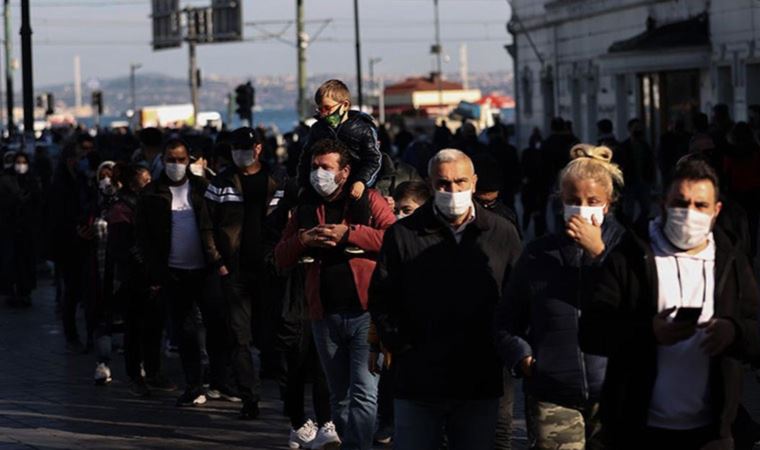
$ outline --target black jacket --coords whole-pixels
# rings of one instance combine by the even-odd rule
[[[528,244],[516,266],[497,311],[496,330],[496,346],[508,369],[515,369],[516,375],[522,375],[518,365],[528,355],[536,360],[531,377],[525,380],[525,390],[539,400],[576,408],[599,400],[606,367],[606,358],[583,354],[578,343],[578,323],[580,315],[582,285],[591,281],[592,273],[621,239],[625,230],[614,218],[612,214],[608,214],[603,224],[602,237],[606,248],[605,253],[593,260],[566,235],[546,235]]]
[[[172,215],[171,209],[172,195],[170,189],[170,180],[163,172],[158,179],[153,181],[144,188],[138,201],[135,222],[137,244],[140,254],[140,258],[144,261],[147,277],[151,285],[162,285],[168,274],[168,262],[171,245]],[[200,237],[212,230],[205,202],[203,197],[207,187],[207,180],[193,175],[188,171],[187,175],[190,185],[190,199],[199,229]]]
[[[382,344],[393,353],[396,367],[395,397],[405,399],[454,399],[463,400],[497,398],[502,395],[502,367],[495,349],[493,337],[494,310],[501,296],[503,283],[508,277],[521,251],[521,244],[514,226],[504,219],[476,205],[476,218],[465,230],[461,243],[457,244],[452,232],[435,214],[431,201],[387,230],[370,287],[369,308]]]
[[[88,251],[93,250],[95,241],[87,241],[80,238],[77,233],[77,227],[90,225],[92,216],[97,207],[97,192],[89,186],[85,177],[75,172],[70,171],[65,162],[61,162],[56,169],[47,204],[46,237],[48,241],[49,257],[55,261]]]
[[[356,111],[348,111],[348,119],[334,129],[327,124],[324,119],[319,118],[312,126],[304,144],[299,164],[298,173],[299,186],[308,186],[311,166],[312,146],[323,139],[336,139],[347,145],[351,152],[354,159],[351,178],[355,181],[362,181],[366,187],[373,187],[380,171],[382,158],[377,137],[377,131],[371,117],[366,114]]]
[[[414,167],[401,161],[395,163],[389,154],[384,153],[382,156],[382,167],[377,181],[375,187],[383,196],[393,196],[397,186],[404,182],[417,181],[423,181]]]
[[[641,234],[645,239],[629,233],[608,257],[590,295],[584,297],[579,336],[582,349],[586,352],[608,357],[608,367],[601,400],[601,417],[611,436],[618,439],[614,448],[636,448],[628,439],[637,435],[646,425],[650,400],[657,373],[657,344],[652,327],[652,320],[657,312],[658,292],[657,269],[648,234]],[[751,359],[760,353],[757,316],[758,292],[756,280],[744,254],[735,247],[724,233],[717,228],[714,232],[716,246],[714,316],[728,319],[735,324],[736,340],[724,353],[711,361],[711,401],[722,436],[728,436],[741,395],[742,371],[737,360]]]
[[[242,230],[245,218],[245,206],[243,200],[243,191],[238,169],[234,166],[229,166],[216,176],[209,184],[204,195],[206,200],[209,215],[213,228],[202,234],[203,244],[211,265],[218,268],[224,265],[232,272],[237,272],[240,264],[240,251]],[[266,212],[275,196],[277,191],[277,184],[271,176],[266,168],[260,168],[267,177],[267,205],[261,210]],[[260,218],[263,226],[265,216]]]

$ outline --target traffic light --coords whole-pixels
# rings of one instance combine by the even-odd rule
[[[54,100],[54,96],[51,92],[46,94],[47,100],[47,105],[45,113],[47,116],[54,114],[55,106]]]
[[[41,95],[36,97],[36,107],[38,108],[42,108],[44,107],[44,103],[43,96],[42,97]]]
[[[247,120],[251,125],[253,120],[252,110],[255,103],[255,90],[250,81],[245,84],[238,85],[235,90],[236,94],[235,99],[237,105],[236,114],[242,119]]]
[[[102,91],[98,90],[92,91],[92,98],[91,103],[92,107],[96,110],[98,115],[103,115],[103,96]]]

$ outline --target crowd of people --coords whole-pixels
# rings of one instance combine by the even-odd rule
[[[370,116],[351,109],[351,95],[343,82],[329,79],[315,92],[316,122],[285,135],[281,142],[259,129],[244,127],[232,131],[143,129],[136,133],[91,134],[79,129],[59,133],[60,155],[5,151],[0,186],[1,290],[13,307],[30,307],[39,261],[52,261],[67,351],[94,354],[94,384],[110,384],[114,354],[123,353],[130,393],[145,398],[154,391],[177,392],[177,407],[199,407],[212,400],[240,403],[240,420],[258,419],[262,377],[276,379],[290,424],[289,448],[364,449],[391,443],[397,450],[511,449],[516,380],[522,379],[530,446],[536,449],[743,449],[760,440],[756,426],[740,403],[744,370],[760,361],[759,296],[754,272],[760,204],[760,108],[750,108],[751,122],[732,122],[724,105],[715,106],[712,122],[703,113],[673,124],[652,147],[639,120],[630,120],[627,139],[619,143],[609,119],[598,122],[598,143],[579,143],[569,122],[556,117],[546,138],[536,129],[522,153],[510,145],[511,128],[500,123],[481,132],[466,122],[453,134],[445,121],[431,130],[377,124]],[[164,355],[178,354],[184,377],[182,390],[166,375]],[[313,406],[304,405],[309,383]]]

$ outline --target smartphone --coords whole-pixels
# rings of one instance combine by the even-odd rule
[[[689,323],[696,324],[702,312],[702,307],[680,307],[677,311],[673,322],[684,322]]]

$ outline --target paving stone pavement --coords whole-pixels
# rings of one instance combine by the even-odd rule
[[[134,398],[128,392],[122,357],[116,354],[112,367],[114,382],[107,387],[95,387],[92,380],[95,363],[94,355],[73,355],[65,352],[61,324],[55,313],[54,292],[49,280],[43,279],[34,296],[33,307],[26,309],[13,309],[0,302],[0,449],[65,449],[72,448],[107,449],[156,448],[287,449],[288,420],[284,417],[276,383],[270,380],[263,381],[263,397],[260,420],[244,422],[235,419],[239,404],[211,400],[201,408],[176,408],[174,403],[178,393],[156,393],[149,399]],[[745,383],[745,405],[756,420],[760,418],[760,384],[750,372]],[[522,395],[518,388],[516,395],[514,450],[525,450],[526,442]],[[178,382],[183,378],[178,359],[164,358],[170,378]]]
[[[54,291],[49,279],[42,279],[33,299],[33,307],[26,309],[11,309],[3,301],[0,305],[0,449],[61,449],[76,448],[99,449],[166,448],[221,449],[286,449],[289,423],[283,415],[276,382],[264,380],[260,420],[243,422],[236,419],[239,404],[211,400],[200,408],[176,408],[174,403],[178,393],[156,393],[149,399],[135,398],[129,394],[122,356],[116,354],[111,368],[114,380],[109,386],[98,387],[93,384],[95,358],[92,354],[78,355],[65,353],[61,324],[55,313]],[[183,380],[178,359],[164,358],[168,372],[175,383]],[[524,420],[518,419],[516,449],[525,448]]]

